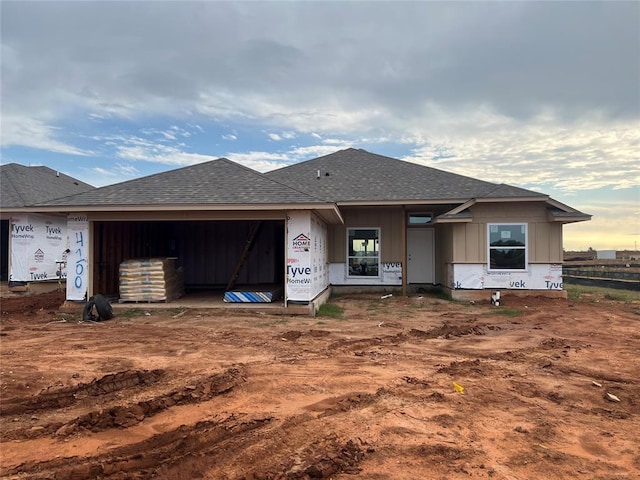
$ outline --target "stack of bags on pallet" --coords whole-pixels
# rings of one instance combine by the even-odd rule
[[[119,272],[120,284],[120,302],[133,301],[156,302],[163,301],[170,301],[184,295],[184,282],[181,268],[176,268],[176,258],[147,258],[145,259],[130,259],[121,263]]]

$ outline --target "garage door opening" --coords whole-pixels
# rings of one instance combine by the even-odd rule
[[[114,299],[120,297],[120,265],[127,259],[172,258],[180,272],[184,285],[185,296],[196,296],[220,301],[228,289],[267,290],[282,293],[285,279],[285,229],[283,220],[265,220],[261,221],[240,220],[236,221],[100,221],[94,223],[94,289],[94,293],[103,293]]]

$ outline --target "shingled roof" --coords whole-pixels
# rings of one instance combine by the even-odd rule
[[[85,193],[42,203],[38,206],[67,206],[71,207],[84,206],[142,206],[155,205],[159,206],[182,205],[246,205],[271,204],[326,204],[327,202],[283,184],[260,173],[224,158],[152,175],[96,189]]]
[[[548,196],[540,193],[504,184],[496,184],[381,155],[371,153],[361,149],[351,148],[269,172],[267,176],[310,194],[336,203],[400,201],[462,201],[473,198],[539,198],[544,201]]]
[[[12,163],[0,166],[0,208],[16,208],[28,206],[58,198],[85,192],[96,188],[90,185],[45,166],[24,166],[19,164]]]

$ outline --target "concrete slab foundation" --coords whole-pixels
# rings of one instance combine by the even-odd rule
[[[508,297],[527,297],[531,296],[553,298],[567,298],[567,292],[563,290],[499,290],[495,289],[477,290],[465,290],[444,288],[444,293],[454,300],[467,301],[485,301],[490,302],[493,292],[499,291],[501,298]]]

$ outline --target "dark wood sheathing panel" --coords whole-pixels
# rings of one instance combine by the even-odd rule
[[[177,264],[183,268],[186,287],[224,287],[229,280],[244,249],[252,222],[248,221],[157,221],[153,222],[94,222],[94,293],[114,294],[118,292],[119,266],[122,261],[133,258],[162,257],[178,257]],[[278,283],[284,281],[284,225],[282,221],[263,221],[252,250],[244,265],[237,281],[237,285],[248,285]]]
[[[9,242],[9,226],[10,222],[7,220],[1,220],[0,223],[0,281],[8,281],[9,277],[8,273],[9,257],[9,250],[8,246]]]

